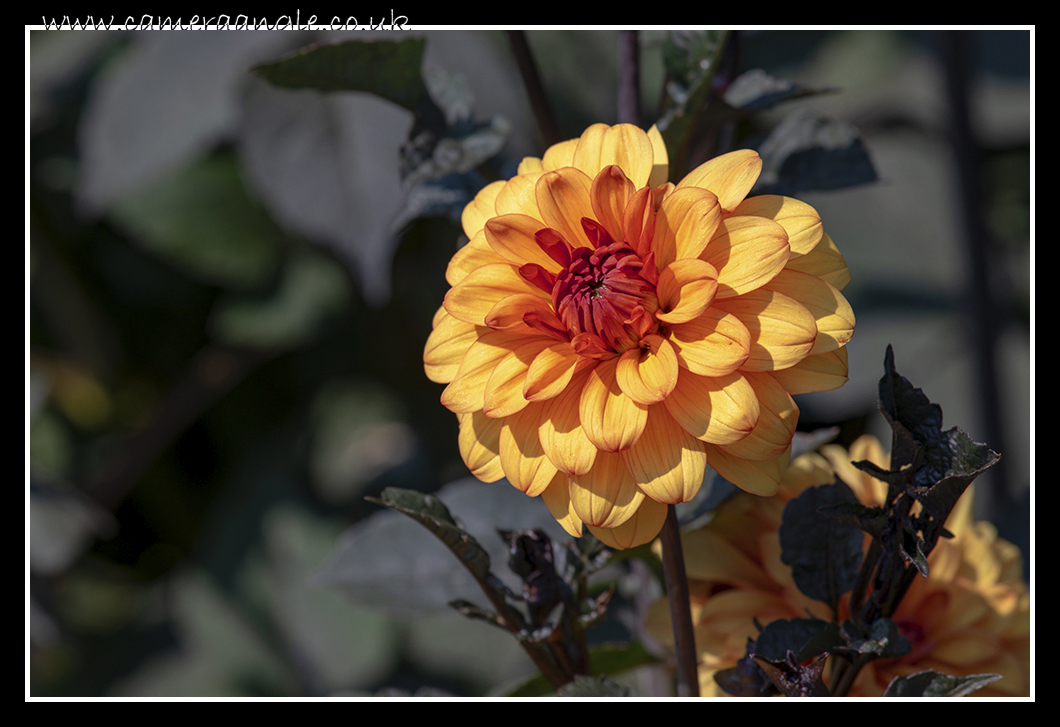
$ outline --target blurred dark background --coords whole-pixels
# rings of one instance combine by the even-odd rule
[[[413,541],[363,499],[389,485],[432,491],[448,484],[457,500],[474,486],[456,450],[456,421],[422,371],[422,348],[446,289],[444,270],[462,235],[458,212],[487,179],[473,171],[434,185],[402,185],[396,154],[412,123],[411,113],[372,96],[281,90],[255,77],[248,69],[313,42],[401,36],[322,32],[34,32],[29,33],[27,207],[28,677],[33,696],[303,696],[437,688],[456,695],[483,695],[533,671],[508,635],[450,613],[441,596],[399,608],[402,562],[335,575],[342,531],[358,523],[361,553],[370,524],[380,543]],[[930,32],[872,31],[738,32],[740,71],[756,68],[830,93],[790,102],[740,125],[734,142],[753,146],[787,117],[805,110],[856,125],[880,179],[875,184],[798,196],[816,207],[853,273],[845,292],[859,319],[849,350],[850,382],[840,390],[800,398],[801,429],[840,425],[839,442],[887,432],[875,404],[886,344],[893,344],[897,369],[944,409],[946,428],[957,425],[1002,454],[1002,462],[977,483],[977,514],[1022,548],[1029,580],[1031,453],[1031,31]],[[544,151],[508,42],[501,31],[413,31],[426,39],[424,73],[449,114],[492,122],[508,141],[488,166],[496,175],[509,176],[520,158]],[[616,121],[618,44],[616,31],[532,31],[527,35],[565,139],[592,123]],[[665,90],[662,30],[640,32],[642,118],[651,123]]]

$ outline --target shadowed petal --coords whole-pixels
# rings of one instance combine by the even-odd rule
[[[760,217],[732,217],[724,219],[701,257],[718,269],[718,298],[729,298],[749,292],[768,282],[785,267],[790,255],[786,232],[778,223]]]
[[[572,506],[569,493],[569,476],[562,472],[557,472],[541,496],[551,514],[566,531],[574,537],[581,537],[584,525]]]
[[[584,475],[570,475],[570,497],[575,511],[585,524],[602,528],[614,528],[632,517],[646,497],[634,480],[624,463],[622,455],[618,453],[600,452],[592,468]]]
[[[489,377],[484,390],[483,411],[488,417],[499,418],[509,416],[525,408],[530,403],[522,394],[527,370],[539,352],[552,343],[550,339],[538,339],[522,343],[514,348],[502,359],[498,362]]]
[[[644,337],[640,346],[629,349],[619,357],[616,368],[616,380],[622,392],[636,403],[647,405],[662,401],[667,397],[676,385],[678,376],[678,359],[671,344],[660,336],[654,334]]]
[[[655,501],[650,498],[645,498],[633,516],[619,526],[607,529],[588,526],[590,531],[602,542],[610,547],[620,549],[632,548],[649,542],[657,536],[664,525],[667,514],[667,505]]]
[[[524,397],[531,401],[544,401],[552,398],[564,391],[573,378],[577,367],[586,360],[577,354],[568,342],[554,343],[541,351],[534,360],[527,372],[523,392]]]
[[[437,383],[449,383],[455,378],[461,362],[468,349],[478,338],[481,332],[480,328],[455,318],[442,309],[444,315],[439,318],[427,341],[424,352],[425,370],[429,379]]]
[[[579,414],[582,426],[588,439],[601,450],[608,452],[617,452],[630,446],[640,437],[646,423],[647,407],[624,394],[616,380],[617,357],[600,363],[589,373],[579,404]]]
[[[499,454],[499,438],[502,421],[486,417],[480,412],[459,414],[460,425],[458,440],[458,447],[463,460],[473,475],[484,482],[494,482],[504,477]]]
[[[798,301],[814,316],[817,328],[817,337],[809,355],[814,355],[828,352],[844,346],[852,338],[855,320],[853,311],[846,299],[837,289],[813,275],[792,270],[784,270],[764,287],[782,293]]]
[[[732,216],[755,216],[774,220],[784,228],[788,235],[788,240],[793,256],[805,254],[813,250],[822,237],[823,229],[820,217],[813,207],[796,199],[774,195],[762,195],[746,199],[731,212]]]
[[[442,404],[456,413],[467,413],[483,409],[486,384],[497,365],[510,353],[513,348],[524,341],[521,337],[502,332],[491,331],[484,334],[468,348],[454,378],[442,393],[441,398]]]
[[[677,386],[664,403],[670,414],[687,432],[698,439],[717,444],[734,442],[748,435],[754,428],[759,416],[759,404],[753,388],[739,371],[720,377],[709,377],[699,376],[687,371],[681,371]]]
[[[673,418],[664,406],[657,405],[649,408],[647,426],[644,434],[630,449],[622,451],[626,465],[641,488],[649,497],[661,503],[674,504],[691,500],[698,492],[703,481],[707,459],[704,453],[704,443],[689,434]]]
[[[494,305],[504,298],[516,294],[533,294],[547,300],[548,295],[538,287],[528,282],[520,273],[518,269],[507,263],[485,265],[472,271],[447,293],[444,300],[445,309],[453,316],[463,321],[477,325],[485,325],[485,319]]]
[[[705,314],[687,323],[671,326],[670,331],[670,340],[678,355],[679,363],[693,373],[706,376],[724,376],[741,367],[750,354],[751,334],[739,318],[718,308],[710,308]]]
[[[486,265],[509,262],[494,252],[486,240],[484,232],[480,230],[470,241],[458,250],[448,264],[446,272],[446,280],[452,286],[456,286],[471,272]]]
[[[579,404],[584,386],[589,371],[576,372],[570,383],[560,394],[548,400],[541,421],[539,432],[540,440],[546,455],[560,471],[570,474],[583,474],[593,466],[598,450],[586,435],[579,418]]]
[[[699,257],[717,231],[722,217],[722,211],[716,196],[710,191],[694,187],[675,189],[663,199],[657,211],[652,247],[656,254],[656,263],[660,271],[675,260]]]
[[[850,272],[840,252],[830,237],[825,233],[819,243],[811,252],[799,257],[790,259],[786,267],[790,269],[811,274],[823,280],[839,290],[843,290],[850,280]]]
[[[718,272],[711,263],[698,259],[681,259],[673,262],[660,272],[656,291],[660,308],[655,314],[656,319],[665,324],[677,324],[689,322],[703,314],[713,301],[718,289]]]
[[[707,444],[705,447],[708,463],[721,476],[749,493],[761,496],[773,496],[779,488],[780,482],[789,460],[790,448],[777,458],[761,461],[747,460],[728,454],[723,447]]]
[[[757,424],[752,432],[742,439],[722,447],[726,453],[750,460],[764,460],[778,457],[789,448],[797,425],[799,410],[789,393],[768,373],[755,373],[745,372],[745,377],[754,389],[759,402],[760,412]]]
[[[751,336],[750,355],[740,369],[751,371],[775,371],[793,366],[807,356],[813,347],[817,334],[816,323],[813,316],[804,306],[794,299],[781,293],[766,289],[758,289],[739,297],[715,302],[715,307],[735,315],[747,328]]]
[[[808,356],[791,367],[772,372],[773,377],[791,394],[798,394],[834,390],[845,384],[848,379],[847,349],[844,347],[824,354]]]
[[[519,214],[509,214],[494,217],[487,222],[484,229],[485,238],[493,251],[507,261],[520,266],[527,263],[536,263],[546,270],[554,273],[559,271],[562,267],[559,262],[542,249],[535,236],[538,231],[542,229],[542,223],[535,218]]]
[[[538,432],[543,405],[539,404],[531,404],[520,412],[504,419],[499,438],[499,448],[501,465],[505,475],[511,484],[529,496],[536,497],[547,488],[557,473],[557,469],[545,455],[540,443]]]

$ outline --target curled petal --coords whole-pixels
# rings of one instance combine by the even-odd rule
[[[628,201],[635,192],[635,187],[617,165],[610,165],[602,169],[594,178],[591,190],[592,204],[596,219],[616,241],[624,238],[624,216]]]
[[[659,275],[656,292],[658,298],[659,308],[655,315],[656,319],[665,324],[677,324],[689,322],[703,314],[713,301],[718,289],[718,272],[711,263],[698,259],[679,259],[662,269]]]
[[[709,160],[692,171],[678,184],[678,188],[690,186],[703,188],[711,191],[716,195],[724,210],[730,211],[740,204],[756,182],[762,167],[762,161],[756,152],[749,150],[737,150]]]
[[[655,230],[655,210],[652,190],[648,188],[643,188],[636,191],[627,204],[623,218],[624,233],[623,239],[628,242],[642,259],[650,252]]]
[[[522,394],[527,370],[538,354],[552,342],[547,339],[536,339],[516,346],[496,364],[488,379],[484,390],[483,411],[489,417],[500,418],[512,415],[528,406],[529,402]]]
[[[665,522],[667,515],[667,506],[646,497],[634,515],[619,526],[605,529],[588,526],[591,532],[602,542],[612,548],[619,549],[627,549],[650,542],[659,534]]]
[[[485,317],[484,322],[486,326],[494,330],[501,330],[529,337],[538,338],[543,335],[553,338],[566,339],[565,329],[546,300],[534,293],[517,293],[501,299],[492,307]]]
[[[511,295],[532,293],[546,300],[548,296],[543,290],[527,281],[518,269],[507,263],[485,265],[472,271],[457,284],[447,292],[443,303],[447,311],[453,316],[463,321],[477,325],[485,325],[485,319],[494,305],[504,298]]]
[[[647,426],[644,433],[633,446],[622,453],[627,467],[642,490],[651,498],[661,503],[674,504],[691,500],[698,492],[703,481],[707,459],[704,452],[705,444],[691,435],[680,426],[663,406],[656,405],[649,408]]]
[[[850,282],[850,272],[840,252],[830,237],[825,233],[819,243],[811,252],[799,257],[790,259],[786,267],[789,269],[807,273],[816,276],[841,291]]]
[[[645,495],[637,485],[624,463],[622,455],[617,453],[599,452],[592,468],[586,474],[570,476],[570,498],[575,511],[585,524],[601,528],[614,528],[632,517],[645,499]]]
[[[809,355],[815,355],[835,350],[845,345],[852,338],[855,321],[854,313],[846,299],[837,289],[813,275],[785,269],[764,287],[782,293],[798,301],[814,316],[817,328],[817,337]]]
[[[822,237],[823,229],[820,217],[814,208],[803,202],[792,198],[774,195],[762,195],[746,199],[731,212],[732,216],[754,216],[774,220],[784,228],[787,233],[792,256],[803,255],[814,249]]]
[[[699,257],[716,232],[721,221],[722,212],[716,196],[710,191],[694,187],[685,187],[665,196],[658,208],[653,239],[653,248],[656,254],[656,263],[660,271],[675,260]]]
[[[790,447],[792,438],[795,432],[799,413],[798,407],[787,391],[768,373],[755,373],[745,372],[745,376],[754,389],[760,405],[760,413],[758,421],[753,431],[741,440],[724,446],[724,450],[729,454],[749,460],[764,460],[778,457]]]
[[[587,437],[597,447],[606,452],[617,452],[630,446],[639,438],[645,427],[648,407],[635,401],[623,392],[616,379],[617,358],[599,363],[590,373],[583,390],[579,405],[579,416]]]
[[[652,142],[644,131],[632,124],[618,124],[614,126],[603,124],[594,124],[584,131],[573,154],[572,165],[594,177],[605,167],[616,164],[638,189],[646,185],[653,169],[654,151]]]
[[[787,241],[787,234],[781,226],[774,221],[756,217],[729,217],[723,221],[701,257],[718,269],[718,298],[729,298],[749,292],[765,284],[783,269],[789,258],[790,250]]]
[[[542,229],[542,223],[535,218],[519,214],[509,214],[494,217],[486,222],[484,229],[485,238],[492,250],[507,261],[519,266],[529,263],[536,263],[546,270],[555,273],[563,267],[539,245],[535,234]]]
[[[584,217],[592,219],[593,213],[590,194],[592,179],[580,170],[572,167],[567,167],[557,171],[547,172],[537,181],[535,192],[540,217],[546,224],[542,226],[553,228],[573,247],[594,247],[586,236],[581,222]]]
[[[670,340],[677,353],[680,364],[693,373],[705,376],[724,376],[740,368],[751,353],[751,333],[739,318],[718,308],[711,308],[701,316],[687,323],[672,326],[670,330]]]
[[[486,222],[496,214],[495,201],[498,194],[505,185],[505,180],[497,180],[487,185],[477,193],[474,199],[465,206],[461,216],[462,228],[469,239],[474,238],[476,234],[482,230]]]
[[[791,394],[798,394],[834,390],[845,384],[848,379],[847,349],[843,347],[831,352],[806,357],[793,366],[772,373],[773,377]]]
[[[564,529],[573,537],[581,537],[583,530],[583,524],[572,506],[569,491],[569,480],[568,475],[558,471],[541,496],[551,514]]]
[[[442,309],[443,315],[438,321],[427,340],[424,352],[424,362],[427,375],[430,380],[439,383],[449,383],[455,378],[461,362],[468,349],[479,337],[481,328],[452,317]]]
[[[652,334],[643,338],[640,346],[629,349],[619,357],[616,368],[616,380],[622,392],[636,403],[647,405],[662,401],[667,397],[676,385],[678,374],[678,359],[671,344],[660,336]]]
[[[724,478],[749,493],[761,496],[773,496],[779,488],[780,482],[789,460],[790,449],[779,456],[769,460],[746,460],[727,453],[723,446],[713,446],[709,444],[705,446],[707,461],[713,469]]]
[[[454,378],[442,393],[441,398],[442,404],[452,411],[458,413],[467,413],[479,411],[483,408],[486,385],[494,369],[514,348],[524,341],[521,337],[503,332],[490,331],[481,335],[468,349],[463,358]]]
[[[475,477],[485,482],[495,482],[504,476],[499,453],[499,438],[502,424],[501,420],[491,419],[478,412],[457,415],[460,421],[458,440],[459,450],[463,460],[468,468]]]
[[[533,361],[527,372],[523,392],[524,397],[530,401],[544,401],[552,398],[564,391],[573,378],[579,365],[587,360],[577,354],[569,343],[556,343],[542,350]]]
[[[682,370],[677,386],[664,403],[674,420],[693,436],[706,442],[717,444],[728,444],[739,440],[752,432],[759,418],[759,403],[754,390],[746,379],[739,371],[720,377],[703,377]]]
[[[557,469],[545,455],[540,443],[538,432],[543,405],[539,404],[532,404],[518,413],[504,419],[499,438],[499,451],[501,465],[505,475],[511,484],[529,496],[536,497],[546,489],[557,474]]]
[[[793,366],[809,354],[814,345],[817,334],[817,327],[813,316],[804,306],[794,299],[781,293],[765,289],[759,289],[736,298],[715,302],[716,307],[737,317],[747,328],[751,336],[750,354],[740,369],[751,371],[775,371]]]
[[[504,258],[496,254],[489,245],[481,229],[470,241],[458,250],[448,264],[446,272],[446,281],[452,286],[456,286],[471,272],[486,265],[508,262]]]
[[[559,470],[568,474],[583,474],[591,468],[599,451],[586,435],[579,417],[579,404],[588,372],[576,372],[570,383],[561,393],[548,400],[540,421],[539,435],[542,446],[549,459]]]

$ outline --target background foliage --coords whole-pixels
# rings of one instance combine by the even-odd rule
[[[519,158],[544,149],[505,35],[496,31],[139,33],[37,31],[29,34],[27,382],[29,685],[32,695],[210,696],[408,693],[501,694],[533,673],[533,665],[506,634],[451,612],[447,600],[479,597],[476,584],[421,526],[363,500],[390,486],[436,493],[498,564],[505,561],[505,545],[492,529],[539,526],[564,539],[542,504],[503,486],[470,481],[456,449],[456,422],[422,372],[422,347],[445,291],[444,268],[460,240],[459,210],[490,177],[510,177]],[[991,520],[1029,556],[1031,269],[1029,31],[970,31],[971,125],[976,133],[998,330],[1000,413],[988,414],[975,368],[967,293],[969,267],[936,37],[927,33],[882,31],[740,32],[739,72],[757,68],[796,85],[775,89],[786,101],[774,110],[735,118],[733,145],[768,151],[800,135],[858,135],[880,179],[878,183],[798,195],[817,208],[852,270],[847,295],[858,317],[846,387],[799,398],[804,430],[837,423],[844,446],[866,430],[884,435],[875,402],[881,352],[893,343],[907,375],[968,432],[1004,455],[980,481],[979,518]],[[564,138],[616,118],[617,38],[613,31],[535,31],[527,33]],[[421,40],[422,67],[400,56],[396,76],[341,78],[378,94],[288,89],[269,64],[309,44],[352,39]],[[701,92],[679,63],[696,54],[699,34],[640,33],[642,119],[658,118],[657,100]],[[638,638],[638,617],[657,590],[655,575],[637,559],[618,559],[599,575],[619,583],[608,622],[590,632],[597,642]],[[658,686],[649,668],[628,677],[641,695]],[[785,192],[783,168],[767,166],[764,182]],[[649,659],[627,651],[615,668]]]

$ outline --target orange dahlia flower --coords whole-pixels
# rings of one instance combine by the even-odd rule
[[[734,667],[745,653],[747,639],[757,637],[759,627],[777,619],[815,618],[832,620],[827,605],[803,595],[794,583],[790,567],[783,564],[778,532],[785,504],[808,487],[832,483],[837,473],[867,507],[884,504],[888,486],[852,466],[851,461],[867,460],[887,470],[891,459],[873,436],[856,439],[848,451],[834,444],[797,457],[784,475],[777,497],[767,499],[736,496],[724,503],[705,527],[682,534],[698,657],[701,695],[726,696],[713,679],[717,671]],[[903,657],[873,660],[859,674],[850,696],[879,697],[894,678],[930,669],[955,677],[995,672],[1003,677],[972,694],[976,696],[1027,696],[1030,688],[1029,592],[1023,581],[1020,549],[998,537],[993,525],[972,519],[973,491],[970,487],[958,502],[945,525],[955,538],[940,540],[928,558],[929,576],[915,578],[892,619],[914,648]],[[653,604],[648,617],[648,632],[664,643],[673,643],[666,599]],[[840,603],[840,619],[849,618],[847,595]]]
[[[745,199],[762,167],[755,151],[735,151],[701,165],[676,185],[667,182],[668,159],[658,130],[597,124],[575,139],[552,146],[541,159],[524,158],[514,178],[489,184],[465,208],[461,221],[470,241],[454,255],[445,276],[452,287],[436,315],[424,356],[427,376],[447,385],[440,400],[460,418],[459,450],[472,473],[487,482],[505,477],[528,496],[540,496],[567,531],[580,537],[584,525],[611,547],[626,548],[652,540],[662,527],[668,504],[690,500],[698,491],[707,465],[748,491],[767,496],[777,490],[799,414],[790,394],[836,388],[847,380],[845,344],[851,337],[855,318],[840,291],[850,277],[844,262],[810,205],[777,195]]]

